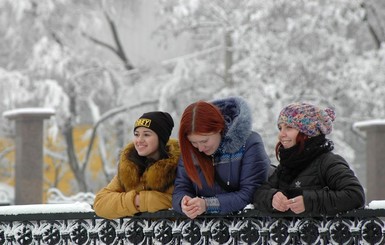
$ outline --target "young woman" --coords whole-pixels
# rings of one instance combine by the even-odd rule
[[[182,156],[178,165],[172,202],[174,210],[184,214],[192,219],[203,213],[219,213],[223,214],[243,209],[248,204],[252,202],[252,197],[255,189],[267,179],[270,161],[265,151],[263,142],[259,134],[251,130],[251,116],[249,107],[244,100],[238,96],[210,102],[199,101],[188,106],[185,110],[180,121],[179,138]]]
[[[324,215],[334,215],[340,212],[362,207],[365,203],[364,191],[359,181],[343,157],[332,153],[334,143],[324,137],[332,131],[332,123],[335,118],[335,112],[329,108],[323,110],[316,106],[306,103],[293,103],[283,108],[279,115],[277,124],[279,129],[278,140],[276,147],[276,157],[280,163],[274,173],[264,185],[257,189],[254,196],[254,205],[256,209],[268,212],[289,212],[297,214]]]
[[[172,117],[166,112],[157,111],[145,113],[135,122],[133,142],[127,145],[121,153],[119,163],[117,174],[106,187],[100,190],[96,195],[94,206],[95,213],[99,216],[109,219],[122,218],[120,217],[131,216],[139,212],[153,212],[165,209],[171,208],[171,202],[173,187],[178,159],[180,154],[179,147],[177,140],[169,139],[174,125]]]

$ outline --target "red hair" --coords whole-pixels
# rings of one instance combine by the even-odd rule
[[[225,126],[225,122],[223,116],[217,107],[210,103],[202,101],[198,101],[190,105],[185,109],[181,118],[179,130],[179,142],[184,165],[186,172],[191,180],[197,184],[202,189],[202,182],[199,178],[198,172],[195,164],[199,165],[203,173],[207,183],[211,186],[214,184],[214,170],[212,158],[201,152],[191,144],[187,137],[188,135],[195,134],[207,134],[215,132],[222,132]]]
[[[305,142],[309,137],[303,133],[301,132],[300,131],[297,135],[296,140],[296,144],[300,145],[299,146],[299,148],[297,154],[300,154],[304,149]],[[279,154],[279,150],[282,145],[281,142],[278,142],[276,145],[275,150],[276,158],[279,162],[280,161]]]

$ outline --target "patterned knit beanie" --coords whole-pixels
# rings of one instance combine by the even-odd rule
[[[166,145],[168,141],[172,131],[174,124],[173,120],[170,114],[166,112],[156,111],[152,111],[154,112],[148,112],[143,114],[135,123],[134,127],[134,131],[139,127],[145,127],[150,129],[154,131],[158,136],[160,142],[164,145]]]
[[[292,103],[283,108],[279,115],[277,123],[278,126],[283,123],[298,130],[308,136],[313,137],[322,134],[329,134],[332,130],[332,123],[335,119],[335,113],[333,109],[329,108],[324,110],[311,104],[305,103]]]

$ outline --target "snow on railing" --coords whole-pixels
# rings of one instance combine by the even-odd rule
[[[4,206],[0,207],[0,215],[12,215],[33,214],[41,214],[56,213],[54,214],[61,213],[83,213],[94,212],[93,208],[88,203],[76,202],[77,203],[63,204],[40,204],[20,205],[16,205]]]

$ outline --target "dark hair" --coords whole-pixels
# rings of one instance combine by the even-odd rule
[[[299,146],[297,154],[299,154],[304,150],[305,142],[309,137],[303,133],[302,132],[298,132],[298,134],[296,138],[296,144],[300,145]],[[282,145],[280,141],[276,144],[275,150],[276,158],[279,162],[280,160],[279,155],[279,151]]]
[[[168,147],[162,144],[159,144],[159,146],[158,150],[160,154],[160,158],[158,159],[152,159],[144,156],[140,156],[135,148],[134,149],[133,151],[128,152],[128,153],[125,157],[134,163],[138,166],[140,175],[142,175],[147,167],[148,167],[157,161],[163,159],[169,158],[169,156],[167,152],[168,151]]]
[[[181,152],[185,169],[190,179],[194,182],[202,189],[202,183],[199,177],[198,172],[194,164],[197,163],[200,167],[203,173],[207,183],[211,186],[214,184],[214,169],[211,158],[205,154],[200,152],[197,148],[195,148],[187,138],[188,135],[195,134],[206,134],[216,132],[223,132],[225,126],[225,122],[223,116],[217,107],[210,103],[202,101],[198,101],[188,106],[184,111],[181,118],[179,130],[179,140]]]

